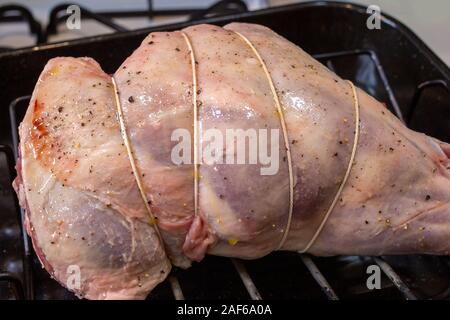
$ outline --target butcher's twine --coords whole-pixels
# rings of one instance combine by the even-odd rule
[[[153,226],[160,240],[162,245],[164,246],[164,242],[163,240],[157,224],[157,220],[152,211],[150,207],[148,199],[141,179],[141,175],[137,166],[136,161],[125,124],[124,119],[122,107],[120,101],[119,93],[117,85],[115,81],[114,77],[111,77],[113,86],[115,101],[120,129],[121,133],[127,152],[132,170],[135,180],[139,190],[140,195],[142,199],[149,218],[149,224]]]
[[[194,136],[193,140],[194,148],[194,196],[194,214],[196,217],[198,213],[199,203],[199,173],[199,144],[198,105],[197,99],[198,94],[197,81],[196,62],[192,44],[188,36],[184,32],[180,32],[184,38],[187,45],[190,58],[192,71],[193,89],[193,105],[194,115],[193,124]]]
[[[282,107],[281,106],[278,95],[271,76],[269,72],[265,62],[255,47],[247,37],[240,33],[236,31],[234,31],[237,35],[241,37],[244,41],[252,50],[259,61],[268,80],[269,84],[276,107],[280,119],[280,123],[283,133],[283,135],[286,152],[288,168],[289,178],[289,208],[288,219],[285,227],[283,232],[283,236],[278,246],[277,250],[281,249],[285,242],[287,238],[291,224],[293,208],[293,200],[294,184],[291,152],[287,130],[286,124]]]

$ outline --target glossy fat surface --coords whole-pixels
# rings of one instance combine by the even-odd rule
[[[265,63],[272,78],[284,111],[292,157],[294,180],[294,206],[291,230],[295,230],[297,249],[306,246],[329,208],[343,178],[349,162],[354,137],[355,119],[353,100],[350,86],[299,48],[267,28],[245,24],[231,24],[224,27],[244,35],[255,46]]]
[[[192,96],[192,74],[186,44],[180,32],[171,33],[152,33],[143,41],[141,45],[122,65],[114,75],[119,91],[121,105],[124,115],[124,122],[128,132],[143,185],[152,210],[157,218],[170,258],[176,265],[186,267],[190,265],[189,259],[185,258],[182,248],[186,235],[194,217],[193,194],[193,170],[191,164],[177,165],[171,161],[171,151],[174,143],[171,138],[174,130],[181,128],[192,132],[193,117]]]
[[[283,160],[276,175],[260,175],[260,165],[232,164],[201,165],[199,173],[199,215],[185,240],[194,217],[193,164],[176,165],[171,160],[171,150],[177,142],[170,139],[174,130],[182,128],[190,132],[193,138],[193,86],[192,67],[188,43],[180,32],[167,33],[153,33],[144,40],[141,46],[124,63],[115,74],[119,88],[121,104],[124,110],[124,118],[136,156],[148,196],[157,217],[173,262],[180,265],[180,239],[184,245],[184,251],[191,259],[201,260],[209,246],[218,243],[229,247],[229,241],[238,240],[235,251],[257,256],[265,255],[277,248],[287,222],[289,201],[287,163]],[[219,130],[225,138],[227,129],[281,130],[273,96],[260,64],[249,47],[235,33],[216,27],[205,25],[184,30],[194,50],[196,74],[198,81],[197,91],[201,142],[205,132],[210,129]],[[283,137],[280,131],[278,144],[283,147]],[[282,149],[279,158],[286,159],[286,153]],[[262,200],[260,194],[266,194]]]
[[[351,173],[337,204],[319,237],[309,251],[318,255],[354,254],[369,255],[415,253],[450,254],[450,145],[408,129],[379,102],[358,89],[360,116],[360,137]],[[267,64],[284,107],[291,142],[295,139],[292,149],[296,180],[293,223],[284,250],[302,250],[316,229],[318,216],[320,221],[335,195],[338,186],[347,168],[354,136],[354,106],[349,85],[297,47],[267,28],[248,24],[233,23],[224,27],[242,33],[254,44]]]

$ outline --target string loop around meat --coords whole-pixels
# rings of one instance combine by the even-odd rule
[[[136,183],[141,197],[148,215],[149,220],[149,224],[153,226],[164,248],[164,242],[157,224],[157,219],[154,215],[150,207],[148,199],[141,179],[141,175],[137,166],[132,146],[129,138],[124,119],[123,112],[121,105],[118,88],[115,80],[113,75],[112,78],[111,76],[112,81],[116,106],[117,110],[118,120],[122,137],[126,148],[129,160]]]
[[[338,200],[349,177],[351,170],[353,166],[357,148],[359,137],[359,126],[360,118],[359,103],[357,93],[354,85],[351,81],[347,80],[347,82],[350,86],[352,91],[353,103],[355,110],[355,128],[354,139],[353,143],[352,150],[349,162],[345,175],[333,200],[322,221],[315,233],[304,249],[298,252],[303,253],[308,251],[316,241],[335,206]]]
[[[187,34],[181,31],[181,33],[185,40],[188,50],[190,58],[192,71],[193,91],[193,111],[194,115],[193,118],[193,125],[194,135],[193,142],[194,148],[193,152],[194,160],[194,214],[196,217],[198,213],[199,199],[199,146],[199,142],[198,107],[197,96],[198,92],[197,85],[197,81],[196,62],[192,44]]]
[[[274,85],[272,78],[264,60],[263,59],[256,48],[249,39],[242,34],[236,31],[234,31],[238,36],[242,38],[245,43],[249,46],[257,58],[260,63],[267,78],[272,94],[280,120],[280,124],[283,132],[283,136],[286,152],[288,168],[289,180],[289,205],[288,220],[286,224],[285,228],[283,232],[283,236],[277,248],[279,251],[283,246],[289,233],[292,218],[293,206],[293,200],[294,184],[292,162],[291,152],[288,135],[287,128],[284,116],[284,113],[279,100],[278,94]]]

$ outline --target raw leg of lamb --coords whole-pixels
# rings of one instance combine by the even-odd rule
[[[199,261],[207,254],[253,259],[277,250],[306,251],[315,255],[368,255],[422,253],[448,255],[450,250],[450,145],[408,129],[380,103],[327,69],[295,45],[266,28],[258,25],[234,23],[223,28],[210,25],[198,25],[180,31],[151,33],[111,78],[93,59],[63,57],[50,60],[40,76],[25,117],[20,127],[20,153],[14,185],[27,216],[26,227],[41,263],[55,279],[81,296],[91,299],[143,298],[169,274],[171,265],[187,268],[192,261]],[[213,144],[211,132],[228,138],[227,133],[241,130],[246,147],[258,140],[258,162],[251,158],[249,151],[240,162],[233,157],[238,154],[239,134],[229,143]],[[183,140],[181,133],[189,134],[189,151],[177,149]],[[217,161],[203,161],[207,148]],[[260,155],[276,155],[276,166]],[[79,274],[79,285],[71,278],[76,270]],[[174,162],[174,155],[191,161]],[[235,159],[232,165],[223,159]]]

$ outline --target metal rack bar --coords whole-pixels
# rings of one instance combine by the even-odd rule
[[[0,282],[8,282],[11,286],[15,296],[16,300],[22,300],[26,297],[25,296],[23,288],[22,283],[19,278],[18,278],[14,275],[8,272],[3,272],[1,273],[0,274]]]
[[[374,260],[386,275],[403,295],[407,300],[417,300],[417,298],[412,292],[410,289],[403,281],[400,277],[389,264],[380,258],[374,256]]]
[[[374,51],[368,51],[368,53],[375,63],[378,73],[388,94],[390,102],[398,118],[405,124],[405,120],[398,103],[396,99],[393,91],[390,85],[389,84],[387,77],[379,61],[378,57]]]
[[[382,67],[377,55],[374,51],[370,50],[366,50],[356,49],[357,50],[344,51],[328,53],[316,54],[312,56],[318,60],[330,59],[348,56],[361,55],[367,55],[373,62],[376,68],[378,74],[388,95],[390,103],[398,118],[404,123],[404,117],[401,111],[398,103],[384,71],[383,67]]]
[[[253,300],[262,300],[262,298],[259,292],[247,271],[244,265],[239,260],[232,258],[231,260],[239,275],[242,281],[250,296]]]
[[[23,241],[24,248],[23,265],[23,277],[25,288],[21,285],[22,290],[25,294],[23,296],[30,300],[34,298],[33,289],[33,281],[31,265],[31,257],[30,245],[28,242],[28,237],[26,233],[23,228],[24,216],[24,212],[19,206],[17,197],[14,196],[14,205],[15,209],[18,213],[18,220],[21,224],[20,230]],[[12,184],[14,177],[13,178],[14,166],[14,158],[13,153],[9,147],[4,145],[0,145],[0,152],[5,154],[8,167],[8,171],[10,183]]]
[[[27,101],[27,102],[31,99],[31,95],[25,95],[27,96],[22,96],[17,98],[10,103],[9,108],[9,112],[11,128],[12,132],[13,146],[14,158],[17,159],[18,157],[18,147],[19,143],[18,132],[18,127],[19,123],[21,120],[17,119],[17,106],[21,103]]]
[[[19,205],[17,197],[14,196],[15,206],[19,216],[21,235],[24,249],[23,256],[23,270],[24,290],[26,299],[30,300],[34,300],[34,287],[32,263],[32,259],[33,251],[30,239],[24,229],[25,216],[25,212]],[[11,125],[13,142],[13,152],[11,152],[9,148],[9,155],[7,154],[10,178],[12,183],[13,179],[14,165],[15,161],[18,157],[18,147],[19,141],[17,128],[18,124],[17,113],[17,106],[21,103],[30,101],[31,95],[26,95],[18,98],[11,102],[9,106],[10,121]]]
[[[170,284],[175,300],[185,300],[184,295],[181,288],[180,284],[177,277],[173,274],[170,274],[168,278]]]
[[[337,295],[329,284],[328,282],[320,271],[319,269],[310,256],[304,254],[300,254],[300,256],[303,262],[311,274],[314,279],[318,283],[322,290],[329,300],[339,300],[338,296]]]
[[[412,99],[408,113],[405,118],[406,119],[406,123],[409,125],[415,112],[417,108],[418,103],[422,95],[424,90],[429,88],[432,87],[441,87],[447,90],[448,91],[450,90],[447,84],[448,83],[441,79],[435,79],[437,80],[432,80],[423,82],[418,85]]]

